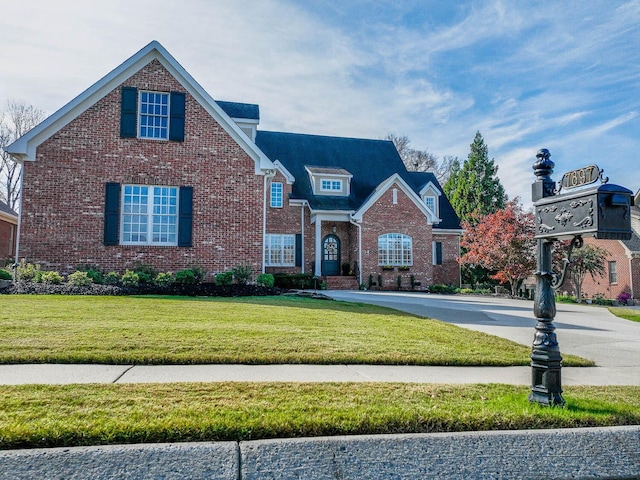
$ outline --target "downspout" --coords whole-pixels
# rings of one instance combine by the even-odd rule
[[[24,167],[24,163],[21,164],[20,187],[20,207],[18,211],[18,218],[16,234],[15,251],[15,261],[13,267],[13,279],[15,283],[17,280],[17,268],[19,264],[19,254],[20,244],[21,226],[22,208],[23,186],[23,182],[25,171]]]
[[[362,225],[354,220],[352,216],[350,218],[350,223],[354,225],[358,228],[358,281],[359,285],[363,285],[362,278]]]
[[[263,230],[262,253],[262,262],[261,273],[265,273],[266,256],[265,251],[266,228],[267,210],[267,202],[268,194],[267,196],[268,188],[267,190],[268,180],[272,179],[275,175],[275,170],[271,169],[266,170],[264,178],[263,206]]]
[[[305,230],[304,213],[304,209],[307,203],[303,201],[301,205],[301,273],[304,274],[305,272]]]

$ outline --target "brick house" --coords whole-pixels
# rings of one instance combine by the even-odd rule
[[[596,295],[602,295],[607,299],[616,299],[621,292],[629,292],[634,300],[640,300],[640,210],[638,206],[640,201],[640,190],[635,195],[634,202],[635,206],[631,206],[631,218],[632,236],[630,240],[600,240],[592,238],[584,238],[585,245],[594,245],[608,251],[609,255],[605,263],[606,275],[593,279],[589,274],[585,277],[582,287],[582,294],[584,298],[590,298]],[[562,289],[575,295],[575,288],[571,282],[567,282]]]
[[[6,260],[13,258],[15,254],[15,250],[17,230],[18,218],[17,213],[10,208],[6,203],[0,201],[0,266],[10,262]]]
[[[197,265],[214,274],[241,264],[251,266],[255,272],[311,273],[331,277],[351,273],[355,286],[381,274],[384,287],[396,287],[400,275],[402,288],[409,285],[410,277],[424,286],[434,283],[459,284],[459,221],[432,173],[407,172],[392,142],[259,131],[259,107],[252,104],[215,101],[158,42],[152,42],[7,148],[8,153],[24,164],[19,257],[65,273],[83,264],[97,265],[106,270],[124,271],[139,262],[170,272]]]

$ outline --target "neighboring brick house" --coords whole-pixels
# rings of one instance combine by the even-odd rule
[[[215,101],[160,44],[154,41],[7,148],[8,152],[24,164],[19,258],[67,273],[84,264],[97,265],[106,270],[123,271],[139,262],[166,272],[199,265],[213,274],[241,264],[251,266],[255,272],[303,272],[332,277],[347,269],[365,284],[370,276],[383,275],[383,287],[395,287],[400,274],[403,287],[409,287],[410,277],[424,286],[433,283],[459,284],[458,249],[461,231],[458,219],[433,174],[407,172],[392,142],[258,131],[259,113],[258,105]]]
[[[640,191],[637,192],[634,200],[635,206],[631,206],[631,218],[632,236],[630,240],[600,240],[592,238],[584,238],[585,245],[592,245],[600,247],[610,252],[605,264],[605,276],[599,276],[594,279],[589,274],[585,277],[582,287],[582,294],[584,298],[591,298],[596,295],[601,295],[605,298],[615,300],[620,293],[629,292],[635,300],[640,299],[640,210],[638,206],[640,201]],[[572,283],[568,281],[562,289],[575,295],[575,289]]]
[[[3,266],[10,259],[14,257],[15,251],[17,228],[18,218],[17,213],[10,208],[6,203],[0,201],[0,266]]]

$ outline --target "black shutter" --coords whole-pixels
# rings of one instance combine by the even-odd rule
[[[122,87],[121,94],[121,113],[120,136],[124,138],[133,138],[137,137],[137,89],[133,87]]]
[[[170,129],[169,134],[169,140],[184,142],[185,114],[185,94],[180,92],[170,92],[170,120],[169,125]]]
[[[105,192],[104,230],[104,245],[118,245],[119,241],[119,218],[120,196],[120,184],[116,183],[106,183]]]
[[[442,263],[442,244],[441,242],[437,242],[435,243],[436,251],[436,265],[441,265]]]
[[[296,234],[295,237],[295,266],[297,267],[301,267],[302,265],[302,235],[300,234]]]
[[[193,187],[185,187],[180,187],[179,194],[179,207],[178,230],[178,247],[192,247],[192,232],[193,191]]]

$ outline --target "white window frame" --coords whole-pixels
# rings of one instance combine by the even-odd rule
[[[617,262],[615,261],[609,261],[608,263],[609,275],[609,283],[612,284],[617,284],[618,282]]]
[[[145,185],[127,184],[122,186],[121,199],[120,226],[120,245],[178,246],[179,187],[175,186]],[[139,239],[144,234],[144,240]]]
[[[437,208],[437,197],[433,195],[428,195],[424,197],[425,205],[436,215],[438,215]]]
[[[274,208],[283,208],[283,182],[271,182],[270,206]],[[275,190],[274,187],[278,187]]]
[[[320,190],[323,192],[341,192],[343,189],[342,179],[320,178]]]
[[[412,237],[398,233],[389,233],[378,236],[378,266],[413,266],[413,254]]]
[[[144,90],[139,93],[137,118],[138,122],[138,138],[154,140],[169,140],[170,108],[170,93]],[[148,125],[148,120],[152,120],[153,125]],[[148,101],[150,95],[154,101]],[[153,107],[153,111],[149,111],[149,106]],[[151,128],[151,134],[146,130]],[[155,100],[158,95],[159,103]],[[166,104],[161,100],[166,99]],[[146,98],[147,101],[142,100]]]
[[[296,255],[295,244],[295,234],[266,234],[264,239],[265,259],[265,266],[270,266],[291,267],[295,266],[295,259]]]

